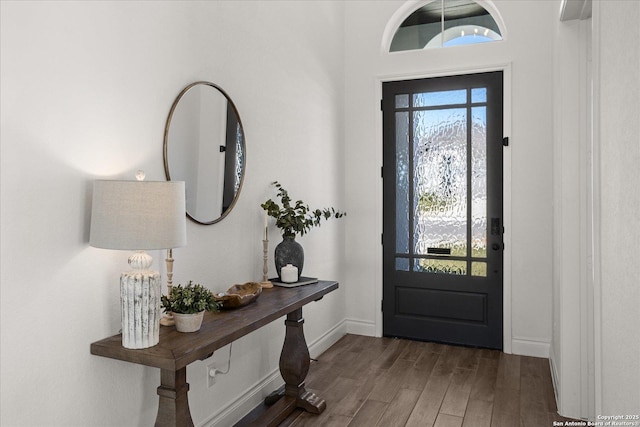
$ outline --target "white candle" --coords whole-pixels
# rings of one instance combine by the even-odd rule
[[[268,240],[268,213],[265,209],[264,222],[264,240]]]
[[[286,264],[288,265],[282,267],[281,270],[281,278],[282,282],[287,283],[293,283],[298,281],[298,269],[297,267],[292,265],[293,264]]]

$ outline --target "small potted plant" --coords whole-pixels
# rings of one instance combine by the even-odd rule
[[[180,285],[172,287],[170,295],[161,297],[162,306],[165,312],[172,312],[175,320],[176,329],[180,332],[194,332],[200,329],[205,311],[210,311],[215,312],[219,310],[218,304],[215,300],[211,291],[199,284],[194,284],[190,280],[186,286]]]
[[[292,200],[287,191],[277,181],[272,183],[277,189],[277,195],[280,199],[280,204],[270,199],[260,205],[266,211],[267,215],[276,219],[276,226],[282,230],[284,240],[276,246],[274,259],[278,276],[281,277],[281,268],[289,264],[298,268],[298,280],[301,275],[304,261],[304,252],[302,247],[295,239],[296,235],[302,236],[314,227],[320,227],[322,219],[341,218],[347,213],[338,211],[332,207],[321,209],[310,209],[308,205],[299,200],[292,204]]]

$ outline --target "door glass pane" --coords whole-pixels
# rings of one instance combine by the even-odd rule
[[[477,257],[486,258],[487,254],[487,187],[486,183],[487,177],[486,171],[487,167],[486,134],[486,107],[474,107],[472,110],[472,147],[471,151],[472,175],[471,181],[472,227],[472,256]]]
[[[467,89],[462,89],[459,90],[431,92],[415,93],[413,96],[413,107],[424,107],[446,105],[465,104],[467,101]]]
[[[443,260],[429,259],[419,259],[421,260],[416,260],[415,271],[420,272],[424,272],[445,274],[466,275],[467,273],[467,265],[466,261]]]
[[[471,271],[471,275],[473,276],[482,277],[486,277],[487,275],[487,263],[485,262],[472,262]]]
[[[401,253],[409,253],[409,112],[397,112],[396,115],[396,215],[396,252]]]
[[[407,94],[400,94],[395,96],[395,107],[398,108],[408,108],[409,106],[409,95]]]
[[[414,249],[416,254],[428,254],[428,248],[450,248],[453,256],[467,256],[467,110],[463,108],[457,109],[445,109],[414,112],[414,223]]]
[[[407,258],[396,258],[396,270],[401,271],[409,271],[409,259]]]
[[[471,102],[473,103],[477,103],[486,102],[487,100],[487,89],[485,88],[475,88],[471,90],[472,94],[472,97]]]

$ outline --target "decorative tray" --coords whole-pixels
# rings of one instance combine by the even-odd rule
[[[263,290],[259,282],[248,282],[247,283],[234,285],[224,292],[214,294],[214,299],[220,304],[223,309],[228,309],[240,307],[248,304],[257,299]]]
[[[288,283],[280,281],[280,278],[273,278],[269,280],[276,286],[284,287],[288,288],[306,285],[316,283],[318,282],[318,278],[300,276],[297,282]]]

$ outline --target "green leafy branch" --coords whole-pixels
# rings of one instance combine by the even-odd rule
[[[276,219],[276,226],[282,230],[284,236],[292,237],[298,234],[301,236],[310,231],[311,228],[320,226],[323,219],[327,220],[331,218],[340,218],[347,215],[345,212],[338,211],[332,207],[321,209],[311,209],[303,201],[299,200],[292,204],[292,200],[287,190],[283,188],[281,184],[276,181],[272,183],[277,189],[277,196],[280,200],[280,204],[270,199],[260,205],[267,212],[268,216],[272,217]]]

